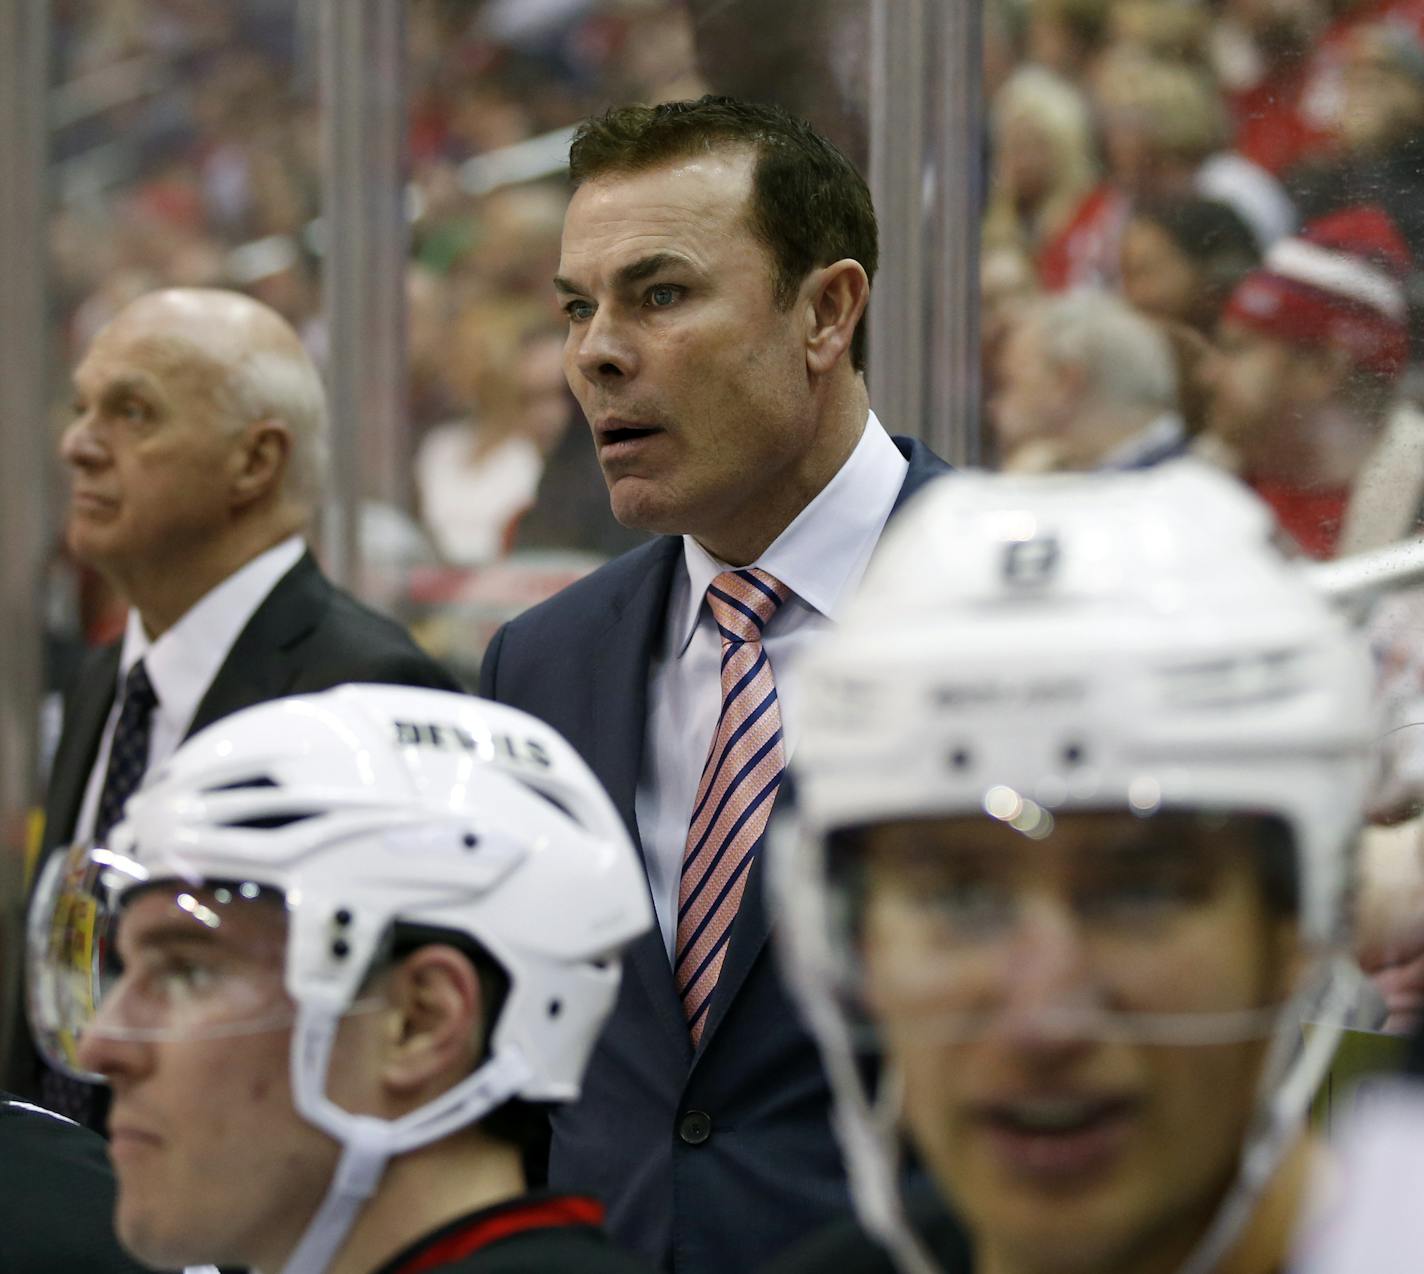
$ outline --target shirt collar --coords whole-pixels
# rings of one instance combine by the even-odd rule
[[[306,548],[301,536],[293,536],[257,556],[204,595],[173,626],[151,641],[135,608],[129,610],[120,661],[121,677],[126,677],[134,664],[143,659],[158,702],[156,710],[181,734],[185,733],[202,699],[251,616],[281,578],[299,561]]]
[[[875,542],[904,481],[908,464],[872,410],[855,448],[837,473],[753,564],[768,572],[785,585],[804,604],[831,620],[859,582]],[[707,589],[718,574],[733,568],[711,555],[690,535],[684,535],[683,569],[687,587],[680,611],[675,616],[678,656],[687,649],[700,618]]]

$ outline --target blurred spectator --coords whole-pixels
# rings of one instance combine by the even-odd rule
[[[1223,319],[1213,380],[1212,433],[1236,453],[1242,474],[1275,509],[1283,527],[1312,556],[1327,557],[1335,553],[1352,495],[1360,494],[1362,504],[1379,505],[1382,493],[1357,491],[1374,451],[1391,444],[1390,421],[1397,379],[1406,362],[1408,348],[1404,281],[1412,269],[1409,252],[1393,223],[1377,208],[1363,207],[1340,212],[1307,226],[1299,238],[1285,240],[1236,288]],[[1415,523],[1424,475],[1417,471],[1394,476],[1387,515],[1379,506],[1368,510],[1373,519],[1387,516],[1397,522],[1390,540]]]
[[[1107,243],[1115,244],[1126,209],[1120,197],[1100,182],[1090,108],[1086,97],[1072,83],[1050,71],[1031,65],[1019,68],[1002,87],[992,106],[993,160],[985,237],[1019,244],[1033,261],[1044,286],[1054,290],[1099,279]]]
[[[1295,170],[1286,181],[1303,214],[1312,219],[1346,206],[1376,203],[1396,222],[1417,261],[1424,252],[1424,42],[1417,31],[1406,25],[1381,23],[1359,27],[1345,45],[1337,153]]]
[[[1037,276],[1031,261],[1016,243],[985,239],[981,246],[980,267],[980,367],[985,403],[992,403],[999,391],[1003,347],[1025,305],[1040,293]]]
[[[1309,79],[1309,56],[1314,44],[1325,28],[1328,15],[1328,0],[1225,0],[1225,22],[1218,28],[1214,61],[1225,88],[1236,129],[1235,147],[1240,154],[1274,174],[1285,171],[1325,144],[1326,133],[1303,116],[1301,102]]]
[[[1211,29],[1212,13],[1205,5],[1191,3],[1164,3],[1160,0],[1119,0],[1111,6],[1110,27],[1110,43],[1114,46],[1134,49],[1150,58],[1189,65],[1201,70],[1209,69],[1208,45]]]
[[[1203,333],[1213,332],[1227,299],[1244,276],[1259,263],[1260,255],[1248,225],[1228,206],[1188,195],[1138,203],[1123,240],[1122,279],[1125,297],[1141,312],[1158,320],[1182,322]]]
[[[462,566],[495,560],[509,549],[516,521],[534,501],[546,455],[556,447],[571,421],[571,406],[562,370],[562,339],[549,306],[504,297],[469,308],[460,319],[450,352],[470,404],[469,417],[432,428],[421,444],[415,460],[415,476],[423,518],[445,560]]]
[[[1182,454],[1186,447],[1185,429],[1177,412],[1176,363],[1170,346],[1156,325],[1110,294],[1085,289],[1025,304],[1004,344],[999,366],[999,390],[992,408],[1002,468],[1021,471],[1142,468]]]
[[[1028,6],[1027,53],[1031,61],[1072,81],[1081,82],[1090,76],[1094,63],[1106,46],[1113,6],[1110,0],[1031,0]]]

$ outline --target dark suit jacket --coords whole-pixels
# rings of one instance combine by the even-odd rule
[[[403,627],[359,603],[327,579],[308,552],[277,583],[243,629],[199,705],[187,734],[191,735],[238,710],[287,695],[316,692],[348,682],[404,684],[458,690],[462,687],[437,663],[417,647]],[[86,659],[66,699],[65,717],[47,793],[44,844],[46,851],[67,843],[73,835],[84,793],[116,691],[121,643],[98,650]]]
[[[815,1044],[797,1018],[766,943],[770,926],[759,862],[751,870],[699,1048],[694,1054],[661,936],[656,927],[630,948],[614,1013],[589,1066],[581,1101],[555,1114],[549,1171],[551,1186],[597,1193],[608,1204],[610,1232],[621,1241],[680,1274],[741,1274],[848,1207],[842,1160],[828,1123],[830,1096]],[[604,782],[636,841],[635,793],[642,763],[650,662],[664,630],[669,589],[683,548],[679,537],[662,537],[623,556],[506,625],[495,635],[481,669],[481,695],[528,710],[561,730]],[[917,442],[895,440],[911,464],[896,505],[948,466]]]

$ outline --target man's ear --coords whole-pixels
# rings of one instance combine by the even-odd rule
[[[479,976],[467,956],[449,945],[436,944],[419,947],[390,971],[386,992],[392,1008],[390,1033],[385,1041],[381,1080],[388,1093],[399,1098],[430,1099],[432,1086],[442,1092],[470,1072],[483,1045],[485,1006]]]
[[[291,431],[285,423],[276,418],[253,422],[244,429],[235,452],[235,472],[232,485],[234,507],[242,508],[262,499],[280,488],[289,462],[292,445]]]
[[[823,375],[831,371],[842,358],[847,356],[854,334],[868,304],[870,285],[865,270],[858,261],[847,258],[813,271],[803,286],[803,302],[806,319],[806,352],[808,371],[813,375]]]

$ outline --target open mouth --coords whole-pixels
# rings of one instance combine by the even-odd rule
[[[606,446],[635,441],[652,435],[660,431],[654,427],[619,426],[603,430],[600,435],[600,443]]]
[[[1001,1158],[1012,1168],[1035,1177],[1064,1180],[1087,1174],[1110,1163],[1130,1131],[1136,1111],[1135,1103],[1121,1098],[1087,1098],[1045,1097],[990,1104],[982,1109],[981,1120]]]

